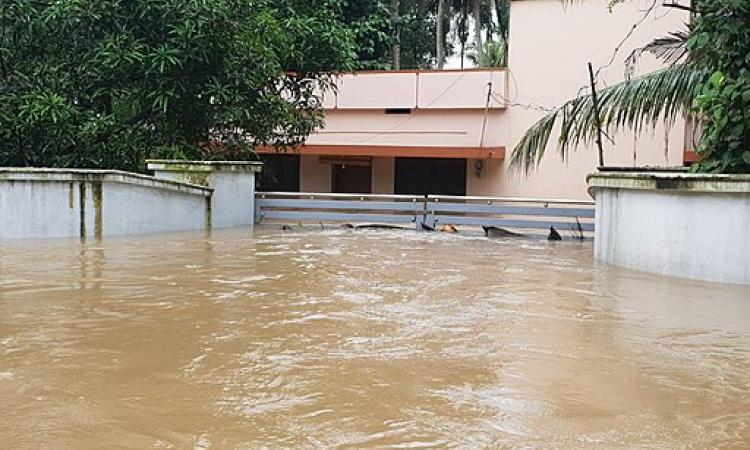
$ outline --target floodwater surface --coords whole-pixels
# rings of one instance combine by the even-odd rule
[[[0,443],[13,449],[337,447],[470,447],[601,448],[750,447],[750,291],[746,288],[673,279],[596,265],[592,258],[592,243],[556,242],[394,231],[332,230],[286,232],[262,229],[115,239],[85,244],[75,241],[0,243]]]

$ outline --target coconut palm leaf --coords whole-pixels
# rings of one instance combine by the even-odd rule
[[[666,36],[656,39],[644,46],[636,49],[629,55],[625,61],[626,69],[630,74],[635,68],[635,66],[643,54],[650,53],[667,65],[689,62],[692,59],[688,47],[687,43],[690,36],[690,30],[673,32]]]
[[[499,41],[490,41],[485,43],[482,49],[483,56],[481,59],[475,45],[470,46],[469,50],[466,56],[469,61],[474,65],[478,67],[505,67],[507,62],[507,46],[504,40],[501,37]]]
[[[638,134],[646,127],[655,127],[662,121],[672,124],[679,115],[688,112],[697,94],[698,85],[708,77],[706,71],[687,64],[674,66],[605,88],[599,92],[599,104],[601,121],[604,131],[609,134],[627,128]],[[560,134],[558,140],[558,150],[562,160],[566,160],[571,150],[582,144],[590,144],[596,136],[595,116],[591,95],[582,95],[551,111],[530,128],[513,150],[509,167],[528,173],[538,165],[545,153],[551,134],[558,121],[560,122]]]

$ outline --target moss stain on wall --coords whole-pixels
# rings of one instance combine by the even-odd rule
[[[101,181],[97,182],[92,182],[92,194],[95,210],[95,238],[98,240],[102,238],[103,234],[103,207],[102,182]]]
[[[205,197],[206,205],[206,228],[207,230],[211,230],[212,226],[212,195],[209,195]]]
[[[74,207],[75,202],[74,183],[70,182],[72,183],[69,183],[69,209],[73,209]]]
[[[80,238],[85,240],[86,236],[86,210],[85,206],[86,200],[86,187],[85,182],[79,182],[79,200],[80,234]]]
[[[209,187],[209,178],[210,174],[207,172],[186,172],[184,175],[185,182],[192,184],[204,186]]]

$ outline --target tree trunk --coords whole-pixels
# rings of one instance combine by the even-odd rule
[[[400,44],[400,0],[391,0],[391,19],[393,30],[392,42],[393,70],[400,70],[401,65],[400,62],[401,51]]]
[[[498,23],[497,25],[498,29],[498,33],[503,41],[507,41],[508,35],[508,28],[509,24],[506,16],[509,7],[508,4],[509,0],[494,0],[492,1],[497,18]]]
[[[464,70],[466,48],[466,44],[468,39],[468,0],[461,0],[461,12],[459,26],[460,52],[461,62],[460,67]]]
[[[481,67],[485,66],[482,38],[482,27],[481,12],[482,0],[472,0],[472,4],[474,27],[474,33],[475,37],[474,42],[477,58],[478,66]]]
[[[496,9],[496,0],[488,0],[489,11],[490,17],[490,25],[486,31],[486,42],[493,41],[493,30],[494,26],[493,19],[493,14]]]
[[[445,6],[446,0],[438,0],[437,8],[436,39],[436,47],[437,69],[443,69],[445,61],[445,34],[444,30],[445,16]]]

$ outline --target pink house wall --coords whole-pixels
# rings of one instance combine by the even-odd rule
[[[527,176],[509,170],[508,165],[512,150],[528,128],[545,114],[539,108],[552,108],[577,95],[588,82],[587,62],[600,69],[599,87],[623,81],[625,69],[623,62],[633,49],[641,47],[657,37],[679,29],[689,20],[688,13],[656,4],[656,9],[644,20],[644,13],[653,0],[633,0],[617,5],[611,14],[607,9],[608,0],[591,0],[563,5],[559,0],[512,1],[511,10],[509,68],[473,71],[368,72],[340,77],[338,94],[326,95],[326,127],[309,137],[308,145],[322,145],[412,147],[506,147],[506,160],[485,160],[478,172],[475,159],[467,162],[467,195],[480,195],[588,199],[585,176],[597,167],[597,153],[592,146],[578,148],[565,162],[558,157],[555,142],[551,143],[539,168]],[[681,165],[685,147],[683,122],[679,121],[671,130],[662,127],[639,136],[623,131],[612,136],[616,143],[605,143],[606,164],[611,165]],[[301,190],[330,191],[330,167],[320,163],[316,156],[303,156],[301,166]],[[373,192],[388,193],[393,191],[393,158],[373,158]],[[637,67],[638,73],[646,73],[659,68],[655,60],[645,55]],[[411,114],[385,114],[386,108],[411,108]],[[640,22],[634,31],[632,25]]]
[[[688,13],[656,3],[656,9],[643,21],[645,13],[654,2],[650,0],[630,0],[616,6],[611,14],[607,9],[608,0],[591,0],[564,5],[558,0],[535,0],[531,1],[513,1],[511,5],[509,71],[513,82],[509,83],[509,97],[512,104],[508,112],[508,128],[496,132],[509,134],[507,162],[514,147],[528,128],[545,114],[532,106],[555,107],[573,97],[588,84],[587,62],[591,62],[595,69],[601,68],[599,88],[624,80],[624,61],[633,50],[643,46],[655,38],[683,28],[689,17]],[[508,172],[507,163],[491,164],[486,177],[473,181],[476,194],[497,194],[510,196],[588,198],[585,177],[597,167],[597,150],[592,146],[579,147],[566,162],[558,158],[556,144],[552,142],[540,167],[528,176]],[[684,151],[684,121],[678,121],[671,130],[665,131],[664,126],[636,137],[630,131],[614,134],[615,144],[605,142],[606,165],[634,165],[634,153],[637,165],[681,165]],[[648,73],[661,67],[652,57],[644,56],[637,68],[637,73]],[[641,24],[632,32],[632,26],[642,20]]]
[[[416,109],[410,114],[385,114],[384,110],[342,110],[337,109],[325,111],[326,128],[310,136],[307,143],[313,145],[373,145],[396,146],[455,146],[478,147],[482,144],[487,147],[500,146],[507,144],[508,135],[504,130],[507,124],[506,111],[495,109],[486,112],[480,109],[442,110],[426,110]],[[486,124],[483,138],[482,133],[485,116]]]

